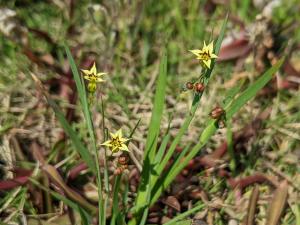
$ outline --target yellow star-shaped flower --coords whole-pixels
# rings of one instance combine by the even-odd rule
[[[124,151],[128,151],[129,153],[129,150],[126,144],[125,144],[129,139],[123,137],[121,128],[115,134],[111,133],[110,132],[111,139],[101,144],[102,145],[109,147],[110,150],[114,153],[115,153],[121,150]]]
[[[89,92],[95,92],[97,84],[97,83],[106,81],[102,79],[102,76],[106,74],[107,73],[98,73],[97,71],[95,61],[94,63],[90,70],[80,70],[82,71],[84,75],[84,79],[88,80],[89,81],[88,88]]]
[[[211,64],[211,60],[218,57],[218,56],[213,53],[213,42],[211,42],[208,46],[204,41],[204,45],[202,49],[190,50],[190,52],[191,52],[197,56],[197,59],[199,59],[204,67],[207,67],[209,69]]]

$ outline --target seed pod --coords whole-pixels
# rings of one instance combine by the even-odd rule
[[[124,156],[120,156],[118,159],[118,163],[122,165],[123,165],[127,164],[128,160],[128,157]]]
[[[194,84],[191,82],[187,82],[186,84],[186,88],[190,90],[192,90],[194,88]]]
[[[195,83],[194,88],[196,92],[200,92],[199,93],[204,91],[205,87],[203,83]]]
[[[114,174],[116,175],[120,175],[123,171],[124,170],[120,167],[119,167],[115,169]]]
[[[223,115],[224,115],[225,112],[223,108],[222,110],[222,108],[218,106],[216,107],[211,111],[210,116],[214,119],[218,119]]]

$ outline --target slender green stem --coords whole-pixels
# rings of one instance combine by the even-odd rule
[[[159,166],[157,172],[160,174],[163,170],[169,161],[173,154],[176,148],[182,137],[188,128],[192,120],[199,105],[202,94],[203,93],[199,94],[195,94],[194,101],[193,99],[193,104],[190,111],[186,117],[183,124],[180,129],[178,133],[172,143],[165,156]]]
[[[103,207],[104,209],[103,205],[102,190],[102,183],[100,170],[99,159],[99,155],[95,144],[94,146],[94,153],[96,157],[95,158],[96,167],[97,173],[97,179],[98,195],[99,200],[98,203],[98,211],[99,221],[99,225],[101,225],[102,218],[106,217],[105,216],[105,213]],[[94,139],[93,137],[92,139]]]
[[[105,152],[104,169],[104,179],[105,189],[108,196],[109,193],[109,179],[107,163],[107,150],[105,147]],[[105,115],[104,111],[105,112],[103,100],[102,95],[100,97],[101,101],[101,105],[102,123],[103,141],[104,142],[105,142],[107,137],[106,138],[105,125]]]
[[[92,122],[90,110],[89,105],[85,106],[87,107],[83,107],[84,109],[84,113],[86,120],[91,140],[92,146],[93,151],[95,156],[96,172],[96,179],[98,190],[98,199],[99,197],[98,206],[98,216],[99,216],[98,220],[98,224],[101,225],[103,224],[102,221],[106,216],[105,215],[104,206],[103,208],[102,188],[102,182],[100,168],[99,159],[99,155],[97,150],[96,141],[94,130],[93,122]],[[85,88],[83,86],[83,90],[85,98],[86,101],[84,101],[87,105],[87,96]]]
[[[226,119],[226,126],[227,130],[226,134],[227,144],[228,152],[230,156],[230,162],[229,166],[232,172],[235,173],[236,165],[236,160],[233,147],[233,141],[232,124],[232,119],[228,119],[227,121]]]
[[[108,199],[110,195],[109,192],[110,192],[109,187],[109,177],[107,163],[107,150],[105,147],[104,152],[105,150],[104,159],[105,157],[104,164],[104,180],[105,192],[106,192],[104,201],[103,210],[104,215],[105,215],[108,202]],[[101,102],[101,106],[102,122],[102,127],[103,137],[104,141],[106,141],[105,128],[105,112],[103,100],[102,95],[100,95]],[[106,216],[105,216],[101,219],[103,219],[103,224],[106,224]]]
[[[191,214],[196,212],[204,208],[205,206],[205,204],[201,204],[197,206],[183,213],[182,213],[175,217],[171,220],[170,220],[166,223],[163,224],[165,225],[172,225],[176,223],[177,221],[183,219]]]
[[[113,199],[112,212],[112,216],[111,220],[110,225],[115,225],[117,217],[120,212],[119,207],[119,201],[118,197],[120,185],[121,178],[122,174],[121,175],[117,175],[115,178],[114,186],[113,191]]]

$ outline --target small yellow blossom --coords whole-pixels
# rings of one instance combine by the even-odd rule
[[[122,131],[120,128],[115,134],[111,133],[110,132],[111,139],[101,144],[102,145],[109,147],[110,150],[114,153],[115,153],[121,150],[124,151],[128,151],[129,153],[129,150],[126,144],[125,143],[130,139],[124,138],[123,139]]]
[[[211,42],[208,46],[204,41],[204,45],[202,49],[190,50],[190,52],[191,52],[197,56],[197,59],[199,59],[203,65],[209,69],[211,64],[211,60],[215,58],[217,58],[217,54],[216,56],[213,52],[213,42]]]
[[[88,86],[88,91],[91,92],[95,92],[97,85],[97,83],[106,81],[102,79],[102,76],[106,74],[107,73],[97,73],[96,65],[94,61],[94,63],[90,70],[81,70],[84,74],[84,79],[88,80],[89,81]]]

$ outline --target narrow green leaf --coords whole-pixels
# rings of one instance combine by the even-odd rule
[[[73,57],[72,56],[71,52],[67,45],[64,45],[68,60],[69,61],[72,72],[75,82],[76,86],[79,96],[80,101],[83,106],[84,102],[85,96],[83,85],[84,85],[81,80],[79,73],[77,69],[77,67]]]
[[[233,142],[232,122],[232,120],[231,118],[226,120],[226,139],[228,152],[230,156],[230,160],[229,167],[230,169],[233,173],[234,175],[236,168],[236,159],[233,147],[234,143]]]
[[[170,138],[170,134],[167,134],[163,139],[161,144],[159,148],[155,157],[154,163],[155,167],[156,169],[158,165],[161,161],[166,150],[166,148]]]
[[[96,169],[95,165],[94,160],[89,151],[88,151],[80,140],[80,139],[77,135],[77,134],[72,128],[66,119],[63,113],[59,108],[58,106],[51,98],[47,97],[46,96],[49,105],[51,106],[55,113],[56,117],[60,123],[66,134],[69,136],[74,147],[80,155],[84,161],[93,172],[96,173]]]
[[[167,59],[166,50],[164,50],[159,70],[159,74],[157,82],[156,90],[153,109],[146,142],[143,164],[143,170],[141,176],[141,181],[139,186],[138,193],[135,206],[137,211],[136,217],[132,218],[134,219],[129,222],[129,224],[136,224],[141,217],[141,213],[145,212],[145,215],[147,210],[143,210],[143,207],[147,205],[149,201],[150,195],[150,174],[153,169],[153,162],[155,158],[158,137],[160,130],[160,125],[164,106],[165,102],[165,98],[167,78]]]
[[[162,115],[165,102],[166,85],[167,79],[167,60],[166,49],[163,54],[162,60],[160,64],[159,74],[157,82],[156,91],[154,100],[154,104],[152,114],[146,142],[145,151],[145,155],[149,155],[151,161],[152,160],[154,159],[157,142],[157,139],[159,134]]]
[[[163,189],[164,181],[169,175],[173,170],[175,168],[179,165],[184,157],[188,151],[190,147],[190,145],[189,143],[175,159],[172,165],[168,170],[164,172],[163,176],[161,176],[161,174],[157,172],[156,172],[155,176],[152,177],[155,178],[159,177],[151,191],[152,191],[151,193],[152,197],[159,189]],[[152,202],[151,200],[150,205],[154,204],[153,200]]]
[[[163,224],[166,225],[170,225],[181,224],[183,223],[177,223],[177,221],[181,220],[190,215],[197,212],[198,211],[202,210],[205,206],[205,204],[201,204],[185,212],[178,215],[171,220]],[[182,222],[184,221],[179,221]]]
[[[121,175],[119,175],[115,177],[115,182],[113,190],[113,203],[112,212],[112,216],[111,220],[110,225],[115,225],[116,223],[117,218],[120,213],[119,206],[119,197],[118,197],[120,185]]]
[[[37,186],[46,192],[50,193],[56,199],[61,201],[68,206],[79,213],[81,216],[82,221],[84,225],[90,224],[92,219],[92,214],[89,214],[84,208],[80,207],[80,205],[73,201],[58,193],[53,191],[50,189],[44,186],[40,183],[32,178],[29,178],[32,183],[36,186]]]
[[[271,80],[273,76],[278,70],[281,66],[284,61],[284,58],[280,60],[273,66],[268,70],[255,82],[245,91],[239,96],[237,98],[229,107],[226,111],[226,117],[230,118],[231,117],[238,111],[239,111],[242,106],[248,102],[251,98],[255,96],[258,91],[262,88]]]

